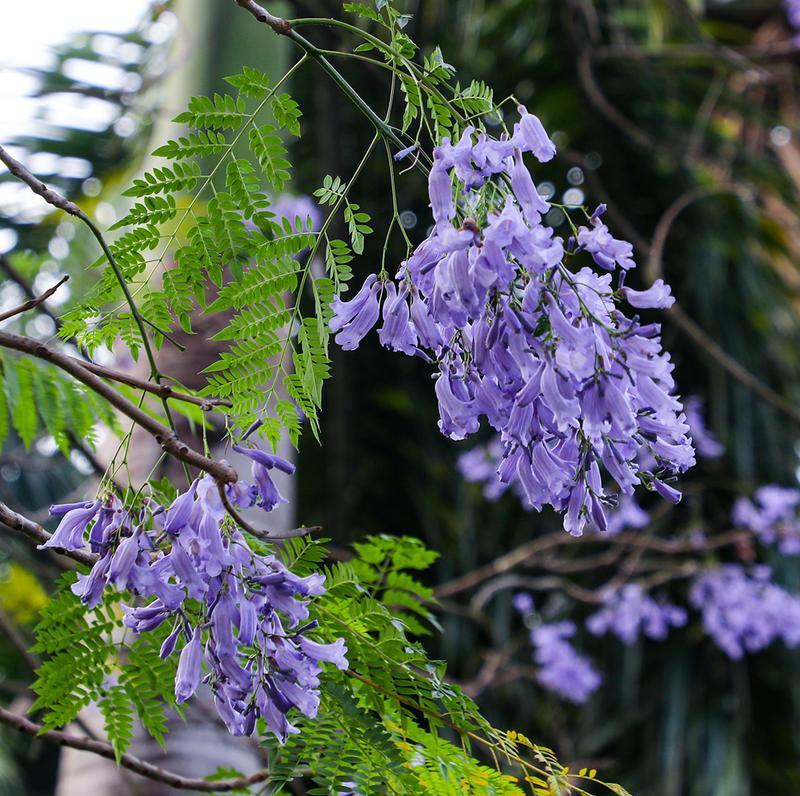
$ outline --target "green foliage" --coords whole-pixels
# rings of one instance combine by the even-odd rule
[[[107,736],[114,749],[118,765],[121,758],[133,737],[133,716],[127,691],[122,685],[115,685],[105,691],[99,701],[99,707],[104,719],[104,723]]]
[[[118,624],[113,610],[121,595],[111,595],[106,603],[89,612],[68,588],[74,580],[74,575],[65,575],[61,581],[61,590],[47,605],[36,628],[36,642],[32,650],[44,658],[36,673],[37,677],[32,687],[37,696],[30,711],[46,710],[41,723],[46,730],[56,728],[71,722],[82,709],[103,694],[103,687],[117,652],[111,635]]]
[[[287,93],[283,93],[274,97],[271,104],[273,114],[277,123],[295,136],[300,136],[300,120],[302,113],[296,101]]]
[[[122,594],[106,591],[103,604],[88,611],[69,588],[76,578],[72,573],[61,578],[60,589],[43,610],[36,631],[36,643],[33,648],[43,659],[32,688],[38,696],[30,711],[44,711],[42,724],[45,729],[61,727],[74,719],[82,709],[92,702],[97,702],[105,720],[105,730],[119,760],[132,739],[134,713],[146,731],[162,745],[167,729],[165,711],[167,707],[175,708],[173,689],[176,662],[171,657],[163,661],[159,655],[160,646],[170,629],[166,624],[133,640],[119,640],[122,633],[118,603],[124,599]]]
[[[69,433],[93,446],[96,440],[98,423],[117,429],[116,414],[105,401],[59,370],[38,360],[20,358],[0,351],[0,372],[3,376],[0,391],[0,450],[12,427],[27,448],[41,434],[46,433],[52,435],[63,454],[68,455],[71,448]]]
[[[370,594],[384,604],[396,618],[402,621],[407,630],[415,635],[429,634],[429,629],[420,620],[439,628],[435,617],[428,607],[433,601],[433,591],[410,574],[408,570],[415,571],[427,569],[440,555],[436,552],[426,549],[421,540],[413,537],[395,537],[383,535],[367,537],[365,541],[353,544],[359,557],[352,563],[355,572]]]
[[[237,128],[247,116],[245,100],[241,97],[235,98],[229,95],[214,94],[213,97],[200,96],[191,98],[188,103],[188,109],[173,120],[179,124],[184,124],[194,128],[219,129],[228,129]]]
[[[224,78],[226,82],[238,89],[241,95],[252,98],[260,98],[264,96],[269,89],[270,80],[268,75],[255,68],[245,65],[240,74],[229,76]]]

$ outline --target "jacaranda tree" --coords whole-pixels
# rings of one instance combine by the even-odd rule
[[[687,532],[657,540],[635,533],[651,520],[636,501],[646,491],[670,505],[681,501],[680,476],[720,447],[704,426],[699,402],[681,402],[655,311],[673,308],[675,298],[656,269],[635,277],[637,255],[599,203],[555,202],[536,173],[558,150],[539,118],[512,95],[497,102],[490,85],[460,79],[439,48],[421,54],[405,30],[409,19],[387,0],[344,4],[350,18],[278,18],[251,0],[235,1],[266,33],[287,38],[300,57],[277,79],[247,64],[227,79],[230,93],[193,97],[175,122],[184,129],[153,152],[160,164],[132,182],[128,214],[107,230],[0,147],[0,161],[46,203],[84,224],[99,248],[96,284],[62,315],[55,343],[1,329],[0,437],[13,430],[27,446],[45,432],[67,453],[100,423],[119,432],[120,444],[94,496],[53,506],[54,533],[0,503],[1,522],[77,565],[63,576],[36,629],[35,720],[0,708],[0,722],[19,731],[105,756],[146,777],[181,788],[215,793],[259,785],[281,793],[303,779],[319,793],[626,793],[588,769],[572,770],[519,732],[495,728],[418,640],[437,626],[435,599],[477,587],[513,568],[520,553],[434,591],[418,579],[438,556],[412,537],[368,536],[331,560],[320,528],[270,529],[270,512],[285,500],[272,480],[276,471],[292,476],[295,465],[275,452],[283,438],[298,446],[304,433],[321,440],[321,411],[332,343],[348,351],[368,342],[373,327],[383,347],[417,359],[431,373],[442,435],[458,441],[489,427],[493,437],[460,460],[466,478],[485,483],[490,498],[512,488],[528,509],[561,514],[564,532],[530,542],[555,551],[575,537],[608,545],[616,573],[591,590],[554,577],[548,584],[514,581],[496,587],[521,589],[514,604],[529,625],[537,682],[568,700],[583,703],[603,677],[573,645],[576,623],[540,615],[529,593],[545,586],[596,606],[584,623],[589,634],[660,639],[687,621],[687,609],[656,593],[669,582],[691,580],[686,603],[700,612],[704,631],[732,658],[779,640],[800,645],[800,601],[770,581],[769,571],[707,561],[707,552],[753,537],[791,553],[800,542],[796,494],[769,486],[735,504],[736,533],[707,540]],[[165,714],[192,699],[201,684],[211,691],[218,715],[232,735],[256,737],[268,763],[254,775],[223,772],[211,779],[183,777],[127,753],[135,717],[156,740],[169,745]],[[309,80],[327,81],[357,112],[373,135],[351,175],[323,175],[313,201],[283,196],[293,168],[285,139],[303,135],[303,111],[285,88],[301,72]],[[175,330],[191,335],[197,315],[219,316],[224,350],[206,370],[205,388],[191,391],[158,367],[161,346],[181,347]],[[148,433],[183,470],[182,479],[126,479],[134,428]],[[427,185],[431,219],[424,240],[411,240],[396,197],[400,177]],[[392,189],[374,220],[359,203],[359,177],[379,160]],[[337,67],[337,59],[360,62],[385,74],[381,96],[360,94]],[[351,292],[352,266],[371,235],[381,236],[383,256],[361,286]],[[108,742],[63,729],[91,702],[102,710]],[[221,419],[227,447],[250,460],[249,473],[239,473],[207,443],[213,418]],[[337,27],[358,41],[353,49],[325,50],[303,34],[320,27]],[[150,370],[146,378],[94,360],[97,350],[122,350]],[[12,325],[42,307],[64,280],[0,316]],[[197,428],[201,447],[178,433],[178,415]],[[667,564],[637,569],[644,552]],[[618,561],[622,543],[638,549],[637,557]],[[398,263],[387,254],[399,243],[406,255]]]

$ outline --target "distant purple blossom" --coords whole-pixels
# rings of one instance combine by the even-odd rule
[[[767,485],[757,489],[752,498],[739,497],[733,507],[732,520],[735,525],[752,530],[761,542],[768,545],[775,544],[784,555],[800,555],[800,490],[772,485]]]
[[[446,138],[435,150],[428,185],[434,225],[429,235],[402,264],[394,280],[372,274],[351,301],[334,300],[330,327],[342,349],[354,349],[383,314],[379,338],[385,347],[435,363],[440,432],[457,441],[479,431],[483,418],[499,433],[486,450],[463,456],[459,465],[468,480],[483,482],[490,498],[511,486],[526,506],[538,511],[548,504],[564,516],[564,529],[579,536],[587,524],[602,530],[608,526],[607,511],[615,505],[618,492],[629,496],[640,483],[673,503],[681,498],[672,481],[696,462],[686,419],[675,391],[671,361],[661,347],[659,326],[625,316],[619,302],[625,294],[632,307],[668,307],[672,301],[669,289],[660,279],[646,291],[613,288],[611,271],[634,268],[632,244],[614,237],[600,219],[605,208],[599,207],[573,240],[563,240],[544,220],[550,206],[539,194],[522,154],[530,152],[542,162],[552,159],[556,150],[540,121],[522,107],[511,137],[495,139],[468,126],[455,143]],[[597,273],[585,264],[593,260],[605,273]],[[480,190],[493,179],[493,191]]]
[[[615,593],[608,596],[603,608],[586,619],[586,626],[590,633],[597,636],[612,633],[629,646],[641,635],[656,640],[663,640],[668,634],[670,627],[680,627],[686,623],[686,613],[684,609],[668,603],[659,603],[650,596],[638,584],[627,584]]]
[[[684,409],[686,417],[686,421],[689,426],[691,439],[699,456],[705,459],[715,459],[723,455],[725,448],[707,427],[705,420],[702,400],[697,396],[687,396],[684,400]]]
[[[608,525],[606,533],[609,535],[615,535],[626,529],[640,529],[646,527],[650,522],[650,517],[648,513],[642,509],[632,496],[623,495],[620,500],[618,506],[611,510],[608,515]]]
[[[743,567],[736,565],[724,565],[704,573],[695,580],[689,595],[690,603],[701,612],[703,629],[730,658],[739,659],[746,653],[758,652],[779,639],[788,647],[793,648],[800,645],[800,599],[771,582],[771,570],[764,566],[755,567],[748,573]]]
[[[515,594],[512,601],[515,609],[518,612],[523,616],[530,615],[534,610],[534,602],[532,596],[528,593],[524,592],[520,592]]]
[[[310,197],[302,195],[282,194],[273,201],[269,210],[274,214],[275,222],[283,226],[284,222],[288,223],[293,232],[314,232],[320,229],[322,221],[322,216],[319,206]]]
[[[588,659],[580,655],[568,640],[576,633],[576,626],[570,622],[564,621],[557,623],[539,625],[531,631],[530,638],[534,653],[534,660],[538,667],[536,678],[543,687],[574,703],[584,703],[601,684],[602,678]]]

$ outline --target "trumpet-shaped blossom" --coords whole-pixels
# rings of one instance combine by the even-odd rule
[[[675,503],[681,495],[671,482],[695,463],[687,421],[675,392],[672,362],[661,346],[660,327],[625,312],[624,299],[633,309],[670,306],[670,289],[660,280],[643,292],[624,287],[623,274],[635,266],[631,244],[615,238],[602,221],[603,206],[567,241],[544,222],[550,205],[539,195],[523,155],[529,153],[547,162],[556,151],[539,120],[522,108],[511,138],[494,139],[467,126],[455,144],[446,139],[435,150],[428,184],[434,224],[428,236],[401,265],[394,280],[372,274],[350,302],[334,299],[331,328],[342,348],[354,348],[378,319],[383,295],[383,324],[378,335],[383,346],[433,362],[441,433],[457,441],[477,432],[484,421],[498,433],[489,450],[461,461],[468,478],[485,482],[492,497],[511,487],[527,507],[538,510],[548,505],[563,515],[568,532],[579,535],[587,525],[604,530],[619,493],[630,496],[640,484]]]
[[[325,593],[323,575],[297,576],[274,555],[257,552],[228,516],[215,481],[207,475],[195,482],[166,509],[148,498],[136,512],[124,507],[115,496],[91,503],[52,507],[63,518],[51,546],[81,548],[89,538],[100,557],[88,575],[81,574],[71,589],[91,608],[101,603],[104,589],[113,586],[138,596],[142,605],[124,607],[126,625],[138,633],[147,633],[170,621],[174,625],[160,648],[164,658],[180,650],[175,683],[176,701],[185,702],[204,680],[210,686],[219,715],[233,734],[251,734],[261,717],[281,742],[298,729],[290,722],[295,710],[312,719],[317,713],[323,664],[347,669],[347,651],[342,638],[327,644],[310,637],[318,623],[309,621],[309,599]],[[293,474],[293,464],[267,452],[236,446],[253,461],[253,483],[241,482],[224,486],[227,502],[242,509],[256,504],[268,512],[281,500],[268,474],[274,469]]]
[[[81,549],[84,545],[84,536],[88,526],[99,512],[101,506],[100,501],[53,506],[50,510],[51,515],[63,517],[52,536],[45,542],[37,547],[38,549],[57,548],[72,551]]]

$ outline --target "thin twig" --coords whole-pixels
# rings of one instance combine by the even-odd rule
[[[11,644],[18,652],[30,669],[34,670],[38,668],[41,662],[36,654],[29,650],[28,645],[19,632],[16,626],[1,607],[0,610],[0,630],[8,639]]]
[[[82,218],[83,214],[77,205],[59,194],[33,175],[18,161],[9,154],[4,148],[0,145],[0,161],[6,165],[12,175],[28,185],[32,191],[41,197],[49,204],[77,218]]]
[[[155,438],[163,450],[186,465],[195,467],[213,476],[218,483],[235,483],[238,479],[236,472],[229,464],[208,457],[196,451],[178,437],[174,430],[170,429],[119,394],[99,377],[84,367],[83,363],[59,351],[50,348],[42,342],[0,330],[0,346],[21,352],[49,362],[68,373],[91,389],[132,420]]]
[[[230,502],[225,491],[224,485],[218,482],[217,484],[220,497],[223,506],[234,521],[244,530],[248,533],[257,538],[264,541],[274,541],[307,535],[314,532],[318,532],[322,530],[320,526],[304,527],[300,527],[283,532],[262,530],[254,527],[243,518],[233,506]]]
[[[240,790],[269,779],[271,773],[266,769],[261,769],[247,776],[212,781],[203,779],[185,777],[171,771],[161,768],[128,753],[120,756],[119,763],[122,767],[151,780],[161,782],[177,789],[213,793]],[[60,730],[48,730],[24,717],[0,707],[0,723],[28,736],[41,738],[57,745],[89,752],[108,759],[116,760],[116,752],[109,743],[91,738],[77,736]]]
[[[76,204],[49,188],[9,154],[4,148],[0,145],[0,159],[9,169],[12,174],[26,184],[49,204],[81,220],[89,230],[101,248],[117,281],[139,331],[144,349],[150,366],[150,376],[156,383],[160,383],[163,377],[157,365],[153,348],[145,327],[146,322],[134,300],[126,279],[110,247],[99,228],[90,217],[79,208]],[[166,396],[162,397],[161,402],[170,429],[175,433],[176,428]],[[184,460],[183,465],[187,480],[191,480],[188,465]]]
[[[770,404],[795,422],[800,424],[800,408],[794,405],[759,379],[731,356],[718,344],[676,303],[664,313],[673,322],[713,360],[738,382],[766,402]],[[736,186],[722,186],[718,187],[698,187],[686,192],[677,198],[666,210],[659,221],[655,231],[652,244],[649,248],[646,270],[647,279],[651,282],[663,275],[663,254],[670,231],[680,213],[693,203],[703,198],[723,194],[743,194],[742,189]]]
[[[220,407],[228,407],[232,405],[230,400],[222,398],[206,398],[177,391],[170,385],[165,383],[157,384],[93,362],[73,358],[73,360],[84,368],[101,377],[137,388],[163,398],[172,398],[179,401],[196,405],[205,411],[212,411]]]
[[[48,299],[65,283],[70,279],[68,274],[62,277],[57,283],[38,296],[29,299],[22,304],[3,313],[0,313],[0,322],[4,321],[10,318],[36,308]]]
[[[51,538],[51,534],[37,523],[12,510],[4,503],[0,501],[0,522],[9,528],[27,537],[38,545],[42,545]],[[79,550],[75,551],[69,551],[54,548],[55,551],[81,564],[91,567],[96,563],[99,557],[95,554]]]

